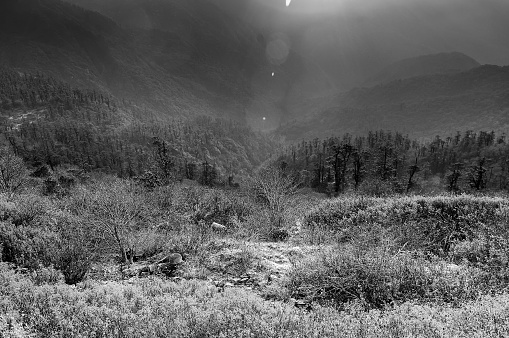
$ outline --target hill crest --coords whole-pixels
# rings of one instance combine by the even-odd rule
[[[424,55],[416,57],[404,59],[394,63],[386,67],[381,71],[366,81],[363,85],[368,87],[393,81],[406,79],[414,77],[438,74],[450,74],[464,72],[482,65],[472,58],[460,52],[452,52],[450,53],[443,53]]]

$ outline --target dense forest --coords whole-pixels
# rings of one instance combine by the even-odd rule
[[[48,166],[51,170],[62,165],[72,165],[88,171],[98,170],[122,177],[139,178],[155,184],[184,179],[195,180],[207,185],[233,184],[234,176],[249,174],[268,159],[276,160],[296,174],[299,184],[332,195],[358,189],[371,194],[453,191],[507,190],[509,183],[509,150],[505,135],[492,132],[460,132],[444,138],[439,136],[430,141],[418,141],[400,133],[388,131],[374,131],[362,136],[347,135],[300,142],[283,148],[274,138],[251,131],[248,127],[234,121],[211,117],[175,118],[161,119],[151,110],[97,91],[76,88],[41,74],[24,74],[5,70],[0,73],[0,95],[1,111],[0,120],[5,142],[32,167]]]
[[[73,165],[89,171],[98,170],[124,177],[154,175],[162,179],[170,178],[199,180],[208,184],[221,183],[230,176],[230,183],[234,175],[244,174],[261,164],[276,147],[277,142],[268,137],[254,132],[240,123],[219,118],[205,117],[157,119],[149,108],[141,108],[130,102],[119,101],[99,91],[79,89],[40,74],[31,75],[2,70],[0,77],[1,127],[5,138],[16,154],[33,166],[47,165],[52,169],[60,165]]]
[[[336,195],[346,191],[359,190],[377,195],[392,193],[429,193],[447,190],[451,192],[493,190],[507,190],[509,186],[509,149],[505,134],[498,135],[493,132],[479,132],[469,131],[444,138],[438,136],[430,142],[419,142],[397,132],[378,131],[369,132],[367,136],[353,136],[349,135],[306,141],[287,147],[284,154],[280,159],[284,165],[298,173],[301,184],[314,188],[318,191]]]

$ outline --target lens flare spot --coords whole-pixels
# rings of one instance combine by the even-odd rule
[[[266,48],[266,56],[269,62],[274,65],[280,65],[286,62],[290,51],[290,42],[289,38],[285,35],[281,33],[271,36]]]
[[[275,73],[273,71],[272,73],[272,77],[274,77]]]
[[[266,117],[261,118],[263,119],[264,122],[266,119]]]

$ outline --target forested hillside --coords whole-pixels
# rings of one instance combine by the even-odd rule
[[[33,1],[29,0],[15,0],[0,2],[0,66],[30,73],[41,72],[80,88],[93,88],[156,109],[160,115],[183,116],[209,115],[236,119],[244,122],[245,108],[251,98],[249,78],[253,73],[265,65],[264,48],[257,42],[255,34],[247,30],[241,25],[235,26],[244,33],[233,36],[223,30],[228,17],[219,11],[205,10],[200,14],[178,6],[169,12],[176,16],[170,21],[181,28],[175,31],[154,27],[144,29],[119,25],[111,19],[98,13],[58,0]],[[196,25],[206,13],[208,16],[208,24],[201,26]],[[212,31],[220,22],[222,28]]]
[[[98,169],[124,177],[140,176],[149,171],[155,171],[164,177],[200,179],[204,170],[213,171],[218,182],[234,175],[250,172],[264,161],[275,149],[276,142],[269,137],[253,132],[247,127],[231,120],[207,117],[159,119],[153,110],[138,107],[128,101],[120,102],[109,95],[93,90],[80,90],[42,74],[30,75],[5,70],[0,72],[0,120],[4,142],[9,142],[15,152],[31,165],[46,164],[52,168],[69,164],[90,170]]]
[[[386,67],[381,71],[370,78],[362,86],[369,87],[394,81],[406,79],[418,76],[422,76],[438,74],[448,74],[465,72],[482,65],[472,58],[462,53],[456,52],[451,53],[443,53],[427,55],[411,58],[404,59],[394,63]]]

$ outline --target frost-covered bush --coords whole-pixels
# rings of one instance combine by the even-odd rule
[[[485,291],[488,287],[488,275],[482,271],[474,268],[462,267],[447,264],[440,261],[431,261],[417,253],[401,252],[393,253],[383,247],[377,247],[367,251],[349,245],[339,248],[328,250],[316,257],[312,257],[296,264],[290,274],[288,287],[296,298],[307,298],[327,303],[331,302],[339,306],[355,300],[360,302],[366,308],[383,308],[411,300],[431,302],[452,302],[457,304],[461,301],[476,298],[480,292]]]
[[[304,219],[304,224],[307,229],[312,232],[318,229],[329,234],[334,234],[337,239],[347,239],[355,233],[364,231],[366,227],[375,225],[389,230],[400,243],[408,248],[425,250],[438,254],[447,254],[454,242],[474,239],[487,232],[498,232],[508,220],[509,201],[503,198],[481,197],[464,195],[454,196],[375,198],[355,197],[339,198],[323,202],[315,208],[307,213]]]
[[[505,295],[494,297],[489,296],[454,307],[443,305],[422,305],[406,303],[386,311],[371,310],[367,312],[353,305],[347,306],[343,312],[314,305],[313,311],[307,312],[281,302],[265,301],[252,292],[235,288],[221,291],[203,282],[185,281],[177,284],[156,279],[145,279],[134,281],[130,284],[111,283],[103,284],[88,282],[72,288],[63,284],[38,286],[24,277],[14,273],[0,264],[0,332],[7,337],[16,337],[16,332],[35,337],[144,337],[148,338],[165,337],[185,338],[192,337],[266,337],[270,338],[289,337],[297,338],[360,337],[503,337],[509,335],[509,296]]]
[[[197,224],[202,221],[209,224],[213,222],[231,226],[235,220],[244,221],[253,211],[253,206],[250,200],[234,190],[227,190],[215,189],[199,186],[188,186],[179,184],[175,184],[169,187],[162,187],[157,189],[152,193],[152,197],[162,211],[184,215],[187,220]]]
[[[18,266],[32,269],[36,269],[41,266],[48,266],[53,264],[57,255],[59,238],[58,233],[51,230],[40,228],[21,225],[17,226],[9,222],[0,222],[0,247],[2,250],[1,257],[3,261],[12,263]]]

